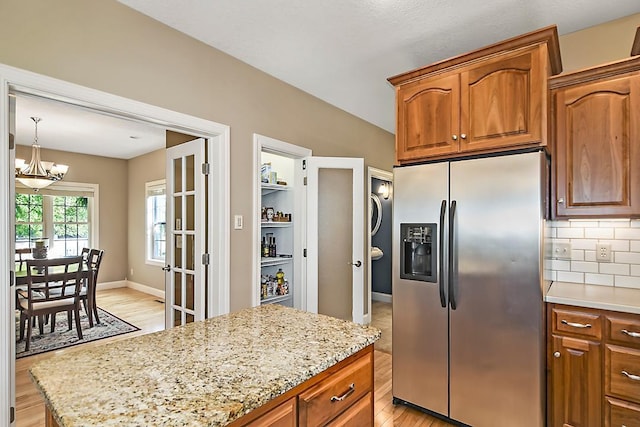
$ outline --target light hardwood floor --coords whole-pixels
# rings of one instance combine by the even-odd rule
[[[33,363],[63,352],[80,351],[91,346],[98,346],[110,342],[164,329],[164,305],[158,302],[156,297],[126,288],[118,288],[98,291],[97,299],[100,307],[140,328],[137,332],[85,344],[62,350],[16,360],[16,407],[17,427],[44,427],[44,405],[41,397],[29,378],[28,369]],[[391,381],[391,354],[375,351],[375,395],[374,414],[376,427],[446,427],[451,425],[410,408],[400,405],[394,406],[392,402]]]

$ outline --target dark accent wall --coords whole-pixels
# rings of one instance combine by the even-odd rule
[[[382,208],[382,219],[379,231],[372,237],[372,246],[378,246],[384,253],[383,257],[375,261],[371,261],[372,287],[372,291],[380,293],[392,294],[392,203],[392,195],[386,200],[379,194]],[[380,185],[384,181],[376,178],[372,178],[371,188],[373,192],[377,192]]]

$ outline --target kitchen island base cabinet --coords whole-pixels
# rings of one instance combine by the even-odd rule
[[[281,396],[230,424],[231,427],[262,427],[299,426],[304,427],[327,426],[373,426],[373,346],[371,345],[303,383]]]

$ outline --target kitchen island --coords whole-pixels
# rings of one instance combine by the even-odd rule
[[[277,305],[265,305],[163,331],[57,356],[35,364],[29,371],[46,404],[47,424],[53,426],[212,426],[266,424],[258,418],[286,412],[293,419],[300,418],[300,425],[311,424],[315,416],[344,417],[350,405],[359,408],[360,416],[372,416],[373,390],[373,344],[380,336],[380,330],[325,316],[309,313]]]

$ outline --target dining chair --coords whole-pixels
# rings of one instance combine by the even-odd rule
[[[80,321],[80,293],[82,286],[82,256],[51,259],[35,260],[27,260],[27,289],[18,292],[18,297],[20,313],[20,341],[24,338],[25,323],[27,327],[27,333],[25,345],[25,351],[29,351],[33,325],[32,319],[39,319],[40,333],[43,334],[43,320],[46,315],[51,315],[51,332],[55,331],[55,317],[58,312],[67,312],[68,326],[70,331],[72,327],[72,319],[75,314],[75,322],[78,338],[83,339]]]
[[[18,270],[22,270],[23,266],[24,266],[27,259],[28,258],[23,258],[27,255],[31,255],[32,253],[32,249],[30,248],[16,248],[15,251],[16,256],[17,255],[18,259],[15,261],[19,263],[18,266]]]
[[[84,247],[81,250],[81,255],[83,259],[83,261],[87,262],[90,251],[90,248]]]
[[[100,325],[100,320],[98,314],[96,298],[96,293],[97,279],[104,251],[105,250],[91,249],[88,254],[86,260],[86,265],[89,271],[87,278],[83,285],[80,296],[86,313],[88,317],[90,327],[93,327],[93,319],[95,316],[95,322]]]

